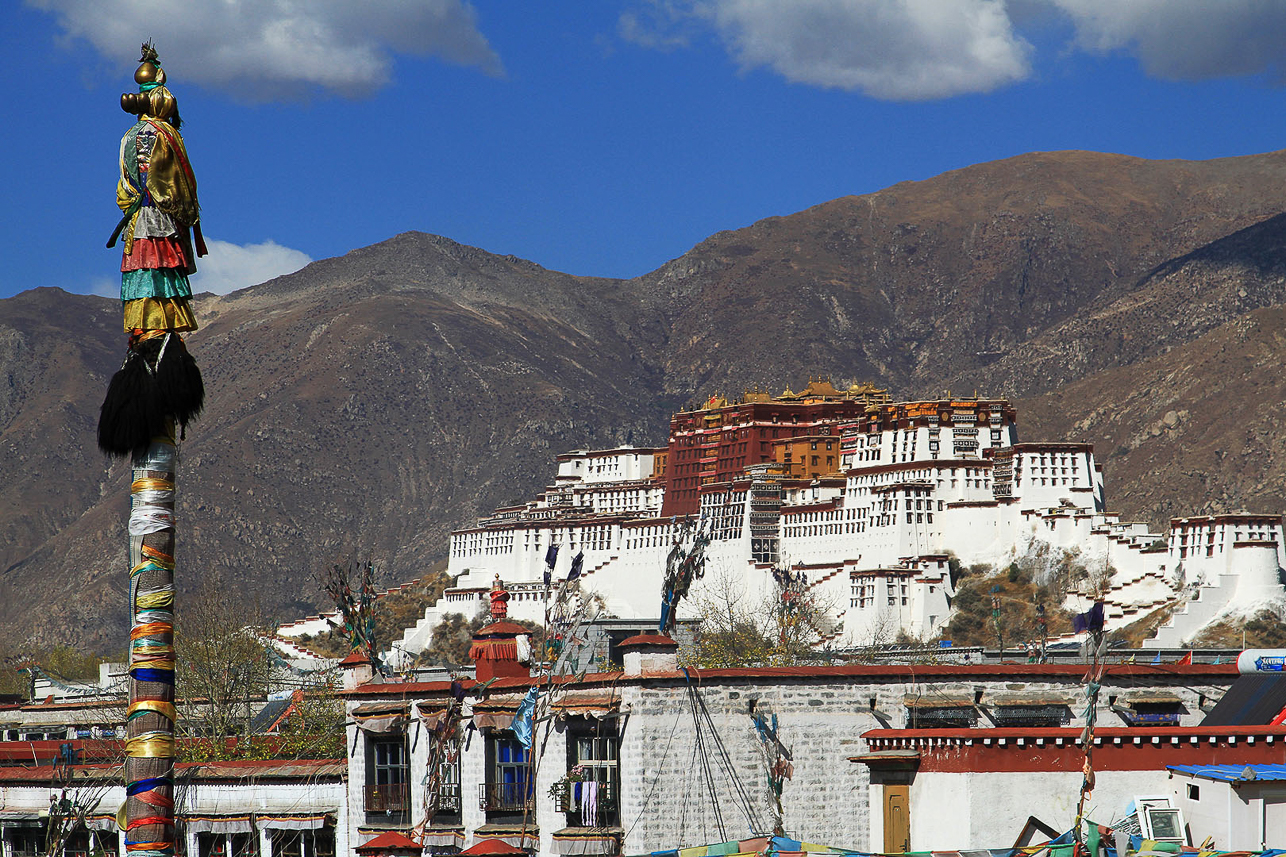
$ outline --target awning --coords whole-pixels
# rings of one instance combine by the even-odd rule
[[[430,828],[424,831],[422,843],[426,846],[462,848],[465,839],[463,827],[454,828]]]
[[[1127,694],[1124,701],[1129,705],[1142,704],[1180,704],[1182,701],[1180,697],[1173,693],[1162,691],[1153,691],[1151,692],[1140,692]]]
[[[533,826],[527,826],[525,833],[520,825],[488,824],[478,828],[474,833],[475,842],[482,839],[497,839],[511,846],[528,851],[536,851],[539,847],[539,829]]]
[[[324,813],[316,815],[301,815],[297,816],[283,815],[261,815],[257,818],[258,826],[263,829],[300,830],[309,830],[320,829],[332,820],[330,814]]]
[[[369,703],[357,706],[351,713],[359,729],[367,732],[383,734],[405,730],[408,713],[408,703],[400,702],[385,702]]]
[[[596,857],[607,857],[618,854],[620,849],[620,838],[618,833],[599,829],[569,827],[555,832],[552,837],[555,854],[577,857],[581,855],[596,855]]]
[[[974,708],[975,704],[972,696],[952,696],[937,694],[926,694],[916,696],[908,695],[904,697],[904,705],[908,708],[922,709],[945,708]]]
[[[514,713],[503,713],[487,712],[479,713],[475,712],[473,716],[473,722],[477,728],[508,729],[511,727],[514,717]]]
[[[428,731],[433,732],[442,728],[450,719],[453,712],[458,714],[458,709],[453,706],[446,706],[434,703],[420,703],[417,707],[420,721]]]
[[[16,821],[37,823],[40,821],[37,810],[10,810],[0,809],[0,822],[11,822]]]
[[[593,696],[570,696],[554,702],[552,706],[555,713],[560,717],[575,716],[587,716],[601,719],[619,711],[620,707],[620,698],[614,695],[595,695]]]
[[[509,729],[521,703],[521,698],[514,698],[513,700],[500,702],[492,701],[474,707],[472,717],[474,723],[477,728]]]
[[[359,854],[388,855],[403,854],[407,855],[418,854],[422,851],[422,844],[399,831],[391,830],[375,836],[355,849]]]
[[[100,831],[115,831],[119,830],[115,814],[101,814],[89,816],[85,818],[85,825],[88,829]]]
[[[1072,700],[1064,696],[1052,694],[1033,694],[1031,695],[1005,695],[996,697],[991,703],[994,707],[1003,708],[1049,707],[1056,706],[1068,706],[1072,705]]]
[[[183,818],[188,830],[194,833],[245,833],[252,832],[253,826],[249,815],[241,815],[239,816],[195,816]]]
[[[400,701],[388,701],[365,703],[354,708],[352,712],[354,716],[365,716],[385,714],[406,714],[408,710],[408,702]]]

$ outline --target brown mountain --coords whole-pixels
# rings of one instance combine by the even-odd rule
[[[779,384],[783,367],[819,370],[841,377],[878,377],[904,393],[937,393],[948,383],[960,389],[995,385],[989,364],[1092,307],[1104,307],[1133,293],[1142,277],[1166,262],[1281,212],[1277,189],[1286,178],[1286,152],[1203,162],[1157,161],[1080,152],[1027,155],[959,170],[926,181],[904,183],[868,196],[841,198],[787,217],[770,218],[741,230],[717,234],[641,281],[649,285],[671,325],[670,346],[663,358],[669,391],[684,397],[710,384],[735,391],[748,382]],[[1010,387],[1013,394],[1041,393],[1064,378]],[[1020,378],[1016,371],[993,373],[1008,386]]]
[[[1024,437],[1094,439],[1108,464],[1109,495],[1126,514],[1152,517],[1240,506],[1279,510],[1283,444],[1269,428],[1281,401],[1270,319],[1282,304],[1281,223],[1274,192],[1286,177],[1286,153],[1202,162],[1164,162],[1075,152],[1022,156],[830,203],[713,237],[649,275],[628,281],[573,277],[427,235],[408,233],[231,295],[198,300],[203,329],[189,339],[208,381],[207,412],[188,433],[180,476],[180,582],[212,573],[289,615],[317,602],[311,571],[344,552],[373,557],[391,579],[407,579],[445,553],[448,531],[482,510],[527,497],[548,480],[554,454],[574,447],[662,442],[667,414],[696,394],[799,382],[811,374],[878,380],[907,397],[974,388],[1025,395]],[[0,462],[0,571],[8,594],[0,609],[12,638],[118,647],[124,626],[126,466],[108,466],[93,447],[93,425],[103,389],[123,352],[116,302],[41,288],[0,302]]]

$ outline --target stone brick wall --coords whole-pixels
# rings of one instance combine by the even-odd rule
[[[784,787],[782,827],[787,836],[859,850],[881,850],[883,842],[873,842],[868,767],[849,760],[868,751],[861,734],[872,729],[911,727],[907,699],[976,700],[977,730],[992,726],[996,700],[1014,695],[1055,696],[1068,700],[1067,726],[1083,726],[1083,669],[1016,665],[1011,670],[942,666],[856,669],[812,668],[744,671],[692,671],[690,680],[680,673],[637,677],[589,677],[576,692],[617,695],[619,705],[622,854],[634,854],[771,833],[774,820],[761,743],[751,721],[751,706],[768,707],[778,716],[780,741],[793,753],[794,774]],[[1098,715],[1099,726],[1127,725],[1109,703],[1137,692],[1164,691],[1182,700],[1182,725],[1198,725],[1210,703],[1221,695],[1236,677],[1231,669],[1160,667],[1118,667],[1103,678]],[[553,833],[567,825],[567,817],[554,811],[548,788],[565,774],[567,763],[566,724],[555,718],[538,725],[538,767],[535,796],[542,855],[554,855]],[[485,733],[472,732],[460,760],[466,846],[486,819],[478,806],[478,785],[487,780]],[[416,784],[427,766],[427,741],[412,741],[411,780]],[[350,758],[350,789],[364,782],[364,754],[360,745]],[[695,726],[692,691],[699,695],[715,729]],[[491,693],[489,702],[522,696],[519,688]],[[414,791],[412,826],[422,823],[421,797]],[[747,798],[755,829],[741,806]],[[355,813],[362,803],[356,795],[349,803]]]

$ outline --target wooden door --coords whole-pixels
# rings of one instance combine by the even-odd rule
[[[884,845],[883,849],[885,853],[904,853],[910,851],[909,800],[909,785],[884,785]]]

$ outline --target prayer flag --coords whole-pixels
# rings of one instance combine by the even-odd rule
[[[570,582],[578,578],[582,572],[584,555],[582,551],[574,558],[566,581]]]
[[[1104,603],[1096,602],[1088,611],[1073,617],[1073,628],[1075,633],[1094,632],[1102,632],[1104,625]]]
[[[533,735],[533,718],[535,706],[539,692],[538,687],[532,687],[527,693],[520,704],[511,723],[511,729],[515,736],[524,747],[531,748]]]
[[[552,579],[552,573],[557,561],[559,546],[558,544],[550,544],[545,555],[545,562],[546,568],[543,575],[543,581],[546,586],[550,586]]]

